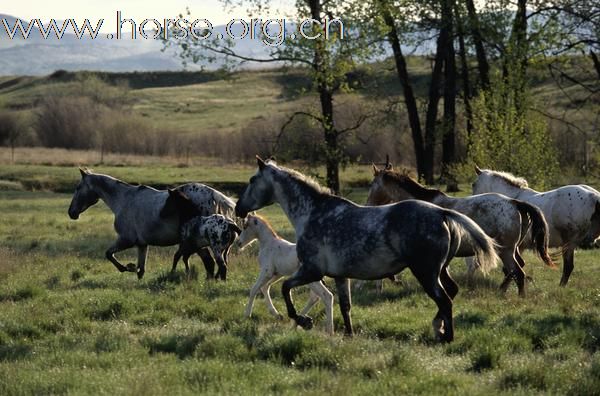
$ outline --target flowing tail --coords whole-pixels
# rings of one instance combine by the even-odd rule
[[[556,266],[552,260],[548,252],[549,231],[548,226],[542,211],[538,207],[522,201],[517,200],[513,200],[517,208],[521,215],[522,219],[526,219],[527,215],[531,221],[531,233],[532,241],[539,256],[548,267],[556,268]]]
[[[459,244],[467,243],[472,248],[478,267],[483,274],[489,273],[492,269],[497,267],[499,258],[496,251],[496,242],[490,237],[472,220],[466,216],[451,210],[446,211],[446,221],[451,231],[452,239]]]

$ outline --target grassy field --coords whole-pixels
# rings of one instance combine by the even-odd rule
[[[401,287],[387,283],[381,296],[368,287],[353,294],[353,318],[357,335],[352,339],[324,334],[324,312],[321,304],[312,312],[317,324],[310,332],[295,328],[289,320],[278,321],[269,314],[261,298],[257,300],[252,319],[242,318],[247,296],[257,274],[256,247],[232,255],[227,283],[206,282],[198,259],[189,278],[181,270],[174,276],[168,275],[173,248],[151,248],[145,279],[138,281],[134,274],[117,272],[102,256],[114,237],[111,212],[101,203],[86,211],[78,221],[71,221],[66,214],[71,195],[65,192],[73,188],[79,174],[73,166],[3,165],[0,169],[0,214],[0,395],[49,394],[292,394],[296,393],[345,395],[350,394],[600,394],[600,265],[598,251],[577,251],[576,267],[568,287],[558,288],[560,271],[551,271],[531,254],[526,254],[527,272],[534,278],[525,299],[518,298],[513,286],[505,296],[496,291],[502,275],[499,269],[488,278],[467,282],[464,263],[457,260],[450,266],[461,288],[455,301],[456,341],[448,346],[435,343],[430,324],[436,308],[410,274],[405,273]],[[250,167],[224,167],[218,166],[179,168],[175,165],[97,167],[99,171],[108,172],[132,181],[161,185],[193,180],[220,182],[244,182],[255,170]],[[292,228],[278,206],[261,211],[285,237],[293,238]],[[279,284],[271,290],[275,305],[285,313]],[[365,188],[349,191],[351,198],[363,202],[366,194]],[[341,315],[334,310],[336,330],[342,331]],[[47,181],[46,185],[33,189],[31,179]],[[120,256],[125,262],[135,259],[133,250]],[[302,304],[307,293],[297,291],[297,304]],[[357,168],[348,171],[345,177],[357,177]],[[360,178],[368,178],[368,167]]]

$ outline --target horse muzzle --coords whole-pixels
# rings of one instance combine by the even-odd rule
[[[247,217],[249,211],[240,207],[240,205],[236,205],[235,210],[235,215],[240,218],[246,218],[246,215]]]
[[[73,210],[69,209],[68,213],[69,217],[73,220],[77,220],[78,219],[80,214],[77,212]]]

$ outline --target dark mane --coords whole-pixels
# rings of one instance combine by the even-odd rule
[[[195,217],[204,215],[200,209],[182,192],[178,190],[169,190],[169,195],[166,200],[161,214],[165,216],[176,213],[179,217],[180,223],[183,224]]]
[[[398,187],[402,189],[417,199],[427,201],[431,201],[439,196],[446,196],[441,190],[427,188],[423,186],[409,176],[404,174],[399,173],[392,170],[383,170],[382,176],[384,181],[393,183]]]

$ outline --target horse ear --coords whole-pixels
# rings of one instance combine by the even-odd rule
[[[482,171],[476,164],[475,166],[475,171],[477,175],[480,175]]]
[[[257,162],[259,169],[259,170],[263,170],[266,165],[264,161],[257,155],[256,156]]]
[[[380,171],[374,163],[372,163],[373,173],[374,176],[377,176]]]
[[[80,171],[82,177],[86,177],[84,176],[89,175],[89,171],[88,170],[81,167],[79,167],[79,171]]]

